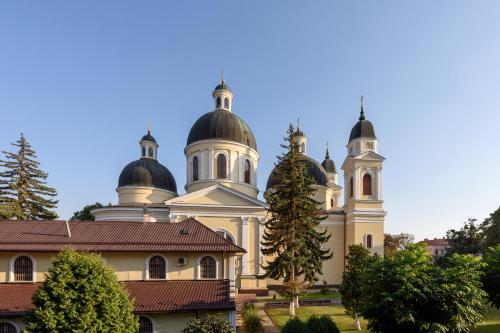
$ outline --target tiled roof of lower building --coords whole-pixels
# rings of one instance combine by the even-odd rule
[[[65,221],[0,221],[0,229],[2,233],[0,240],[0,251],[58,251],[70,247],[81,251],[116,252],[141,251],[146,252],[212,252],[245,253],[244,249],[230,242],[210,229],[194,219],[190,218],[177,223],[159,222],[142,222],[92,221],[74,221],[68,222],[71,238],[69,235]]]
[[[137,313],[157,313],[184,312],[202,310],[235,310],[235,303],[230,299],[229,286],[229,280],[171,280],[169,281],[128,281],[124,282],[125,287],[129,293],[130,297],[134,299],[134,311]],[[32,299],[37,289],[41,287],[42,283],[0,283],[0,317],[12,317],[24,315],[34,309]]]

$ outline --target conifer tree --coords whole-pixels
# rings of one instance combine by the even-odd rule
[[[2,169],[0,173],[0,203],[3,207],[3,214],[0,218],[15,218],[19,220],[32,219],[53,219],[57,218],[57,214],[53,210],[56,206],[58,201],[53,199],[57,194],[56,190],[48,186],[46,181],[48,174],[40,169],[40,164],[36,159],[37,157],[35,152],[27,141],[21,132],[20,139],[15,143],[11,144],[18,148],[16,153],[3,151],[6,158],[5,160],[0,160],[0,166]]]
[[[262,253],[269,258],[263,266],[265,273],[262,278],[269,277],[277,280],[282,278],[286,292],[291,296],[290,309],[290,314],[295,316],[295,309],[298,305],[298,295],[306,288],[317,281],[317,276],[322,273],[322,261],[331,258],[329,249],[323,250],[322,246],[330,237],[325,230],[319,230],[320,222],[327,217],[321,210],[320,203],[313,199],[315,191],[313,187],[313,179],[307,175],[306,165],[304,162],[305,156],[299,152],[298,144],[294,140],[294,127],[290,125],[285,142],[281,147],[286,150],[279,158],[274,172],[279,184],[274,186],[266,196],[269,207],[270,219],[267,221],[262,243]]]

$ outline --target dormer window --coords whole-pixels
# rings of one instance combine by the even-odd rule
[[[216,102],[216,108],[221,108],[221,98],[219,97],[217,97]]]

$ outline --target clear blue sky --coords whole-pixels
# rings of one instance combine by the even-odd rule
[[[59,215],[65,219],[85,204],[97,201],[116,203],[117,178],[123,166],[139,156],[138,141],[151,120],[154,134],[160,144],[159,159],[174,173],[181,194],[185,183],[185,162],[183,150],[190,127],[198,117],[212,108],[211,93],[220,76],[220,67],[224,66],[227,81],[235,94],[233,110],[249,124],[255,133],[261,157],[258,184],[263,189],[288,123],[300,116],[302,127],[309,139],[308,154],[322,161],[326,140],[338,168],[345,157],[348,135],[358,116],[360,93],[365,95],[367,118],[373,121],[380,144],[380,153],[387,158],[383,171],[383,194],[387,212],[386,232],[413,232],[417,238],[443,236],[447,229],[458,227],[469,217],[483,218],[500,206],[500,42],[500,3],[496,1],[285,1],[10,1],[0,3],[0,150],[10,150],[9,142],[16,140],[22,130],[37,151],[44,170],[49,171],[49,183],[59,191]]]

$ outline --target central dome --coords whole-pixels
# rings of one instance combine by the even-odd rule
[[[187,141],[187,145],[198,141],[205,140],[214,139],[232,141],[246,145],[255,150],[257,150],[256,141],[253,133],[250,128],[240,117],[229,111],[220,109],[202,115],[193,125],[189,133]]]
[[[175,179],[169,170],[155,159],[142,158],[128,164],[122,171],[119,177],[118,187],[133,186],[148,187],[161,189],[177,193],[177,189]]]
[[[307,174],[313,179],[313,183],[317,185],[324,186],[328,186],[328,177],[326,172],[324,168],[315,160],[307,156],[303,155],[304,156],[303,163],[305,163],[306,169]],[[268,179],[266,189],[270,189],[270,188],[279,184],[279,179],[277,173],[276,166],[271,173]]]

